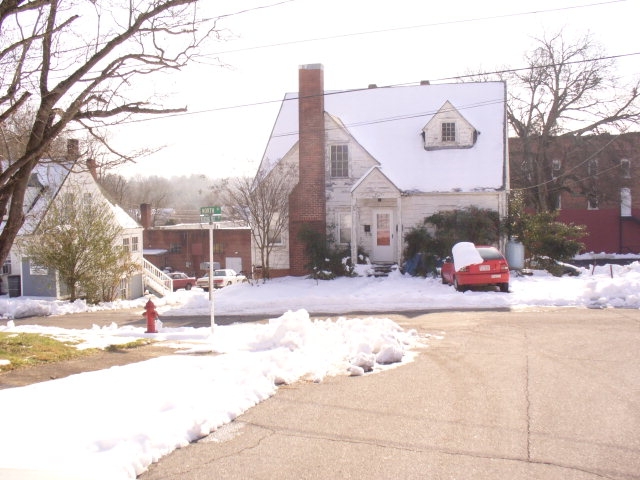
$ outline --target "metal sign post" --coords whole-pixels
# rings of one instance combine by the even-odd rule
[[[208,217],[209,225],[209,293],[210,309],[211,327],[212,335],[214,332],[215,323],[214,304],[214,286],[213,282],[214,270],[214,238],[213,231],[215,227],[215,221],[220,221],[221,217],[221,207],[217,206],[213,206],[209,207],[200,207],[200,217]]]

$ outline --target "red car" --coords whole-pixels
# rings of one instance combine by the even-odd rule
[[[465,291],[472,287],[479,286],[496,286],[503,292],[509,292],[509,266],[505,258],[499,250],[491,246],[476,246],[469,242],[460,242],[452,248],[453,259],[448,257],[443,264],[441,270],[442,283],[453,285],[457,291]]]
[[[182,272],[173,272],[166,274],[172,279],[173,285],[173,290],[175,291],[182,288],[186,290],[190,290],[196,283],[196,277],[191,277]]]

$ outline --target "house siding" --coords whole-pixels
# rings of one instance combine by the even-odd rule
[[[422,224],[425,218],[440,211],[444,211],[457,210],[472,207],[497,211],[503,217],[506,213],[505,205],[502,204],[500,195],[496,193],[490,193],[449,194],[428,194],[414,195],[407,197],[403,197],[403,213],[404,217],[403,228],[405,232],[409,229]]]
[[[351,213],[351,191],[355,183],[372,167],[378,165],[377,161],[348,134],[340,124],[327,114],[325,118],[326,143],[325,158],[326,191],[327,205],[327,236],[337,242],[339,234],[338,230],[339,214]],[[349,176],[345,178],[331,178],[331,149],[332,145],[348,145],[348,152]],[[356,220],[352,217],[352,224]]]

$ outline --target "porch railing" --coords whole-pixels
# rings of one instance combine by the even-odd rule
[[[170,277],[150,262],[143,258],[144,286],[153,291],[161,296],[167,295],[173,291],[173,282]]]

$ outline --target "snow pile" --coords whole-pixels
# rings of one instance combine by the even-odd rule
[[[459,271],[468,266],[483,263],[483,259],[472,242],[458,242],[452,248],[452,252],[455,271]]]
[[[319,382],[328,375],[360,375],[367,371],[380,371],[390,364],[413,358],[411,350],[421,345],[415,331],[406,332],[389,319],[379,318],[324,320],[312,321],[306,311],[300,310],[262,324],[248,323],[211,328],[160,328],[159,334],[146,334],[143,327],[119,328],[115,325],[84,330],[71,330],[15,325],[14,321],[0,328],[3,332],[39,332],[80,342],[80,349],[148,337],[180,349],[177,354],[138,363],[7,390],[0,390],[0,409],[3,413],[3,434],[0,438],[0,478],[13,470],[46,472],[47,477],[117,480],[135,478],[152,463],[173,450],[208,434],[275,393],[278,385],[304,380]]]

